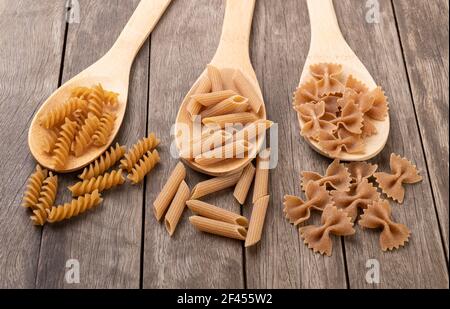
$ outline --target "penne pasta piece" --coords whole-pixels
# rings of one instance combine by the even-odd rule
[[[233,134],[230,133],[223,130],[219,130],[211,134],[206,134],[202,135],[202,139],[197,139],[190,142],[188,147],[183,148],[180,153],[180,157],[185,158],[191,158],[195,157],[199,155],[203,152],[206,152],[210,150],[224,145],[228,141],[232,140]]]
[[[169,208],[165,216],[165,226],[170,236],[172,236],[182,215],[184,209],[186,204],[186,202],[189,198],[190,194],[190,190],[188,186],[184,180],[180,184]]]
[[[167,181],[158,195],[153,204],[154,208],[154,213],[157,220],[159,221],[175,195],[181,182],[183,181],[186,175],[186,170],[183,163],[179,162],[174,169],[170,175]]]
[[[237,88],[241,94],[249,99],[249,104],[252,108],[255,113],[258,113],[262,104],[262,100],[258,94],[255,90],[254,86],[250,83],[242,73],[240,70],[236,70],[236,71],[233,77],[233,80]]]
[[[234,95],[210,107],[200,113],[201,119],[209,117],[222,115],[231,113],[235,113],[244,112],[248,110],[248,99],[239,95]]]
[[[251,215],[248,231],[245,243],[245,247],[252,246],[260,241],[264,225],[266,214],[267,209],[269,202],[270,197],[271,196],[267,195],[260,198],[254,203]]]
[[[235,187],[235,189],[233,195],[239,203],[239,204],[243,205],[245,202],[249,189],[254,178],[255,172],[255,168],[251,162],[244,168],[244,169],[242,174],[238,182]]]
[[[195,157],[195,162],[201,165],[211,165],[227,159],[236,158],[244,158],[246,154],[250,152],[251,145],[247,142],[242,140],[238,140],[238,141],[230,143],[224,145],[208,151],[199,155]]]
[[[223,90],[222,80],[220,70],[216,67],[210,64],[208,64],[207,67],[207,74],[211,82],[211,86],[212,92],[220,91]]]
[[[224,90],[232,90],[236,92],[237,93],[239,92],[235,84],[234,85],[233,77],[236,70],[234,69],[229,69],[227,70],[228,72],[224,74],[223,73],[223,72],[221,73],[222,83]]]
[[[257,141],[258,138],[264,138],[265,136],[265,131],[273,125],[273,121],[260,119],[248,124],[243,128],[234,135],[236,135],[236,139],[240,139],[248,141],[253,143]]]
[[[247,112],[240,112],[242,113],[237,113],[229,114],[218,116],[210,117],[202,119],[202,122],[204,125],[215,124],[223,128],[227,125],[240,124],[244,125],[251,122],[258,120],[257,116],[255,114]]]
[[[269,169],[268,166],[270,158],[269,156],[270,152],[270,148],[267,148],[259,153],[257,157],[257,165],[256,169],[254,189],[252,202],[254,203],[260,198],[268,194]],[[261,156],[264,151],[265,155]]]
[[[200,182],[193,188],[192,193],[190,199],[196,199],[232,186],[236,184],[242,173],[242,169],[241,171],[229,175],[216,177]]]
[[[197,94],[209,93],[211,90],[211,83],[207,75],[204,75],[200,80],[194,93]],[[198,102],[195,100],[191,98],[187,105],[187,110],[191,116],[192,121],[193,120],[195,116],[199,114],[203,106]]]
[[[217,235],[240,240],[245,240],[247,232],[245,228],[239,225],[232,224],[199,216],[191,216],[189,219],[192,224],[200,231]]]
[[[188,200],[186,203],[189,209],[196,214],[207,218],[229,223],[231,224],[238,225],[245,227],[249,226],[248,225],[248,220],[243,216],[237,213],[232,212],[208,203],[203,202],[198,200]]]
[[[192,95],[191,98],[202,105],[203,106],[208,107],[212,105],[216,104],[234,95],[237,95],[237,93],[231,90],[224,90],[222,91],[218,91],[209,93],[197,94]]]

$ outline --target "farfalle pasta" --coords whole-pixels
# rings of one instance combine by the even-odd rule
[[[317,226],[313,225],[306,226],[299,229],[300,234],[307,246],[315,252],[319,252],[321,254],[325,254],[330,257],[332,253],[332,241],[330,235],[333,234],[337,236],[344,236],[353,235],[355,232],[351,218],[346,215],[348,214],[334,206],[327,206],[323,211],[321,219],[321,225]]]
[[[377,170],[378,166],[377,164],[371,164],[366,162],[360,161],[356,161],[358,162],[353,162],[346,164],[346,166],[354,183],[359,183],[363,180],[372,177],[376,170]]]
[[[404,246],[409,239],[411,232],[404,224],[394,222],[391,217],[391,208],[388,201],[384,200],[380,200],[372,203],[364,211],[364,213],[359,221],[359,225],[365,228],[376,229],[381,229],[380,240],[380,245],[383,251],[397,249],[401,246]]]
[[[353,101],[350,101],[342,108],[340,116],[332,120],[331,119],[331,123],[335,124],[344,128],[349,132],[355,134],[362,134],[363,119],[363,115],[359,108]]]
[[[364,150],[364,143],[360,135],[353,134],[344,129],[339,129],[336,134],[331,134],[323,131],[319,133],[318,137],[319,145],[323,151],[332,157],[336,158],[343,152],[352,153],[362,153]]]
[[[403,203],[405,191],[403,184],[409,184],[416,183],[422,180],[422,178],[419,173],[415,165],[414,165],[408,160],[396,154],[392,153],[390,157],[390,165],[391,173],[381,172],[374,173],[374,176],[379,186],[386,195],[399,203]]]
[[[305,171],[301,173],[301,177],[302,181],[301,183],[303,190],[306,190],[307,184],[310,182],[314,182],[321,186],[331,187],[339,191],[349,191],[351,179],[350,174],[344,164],[341,164],[339,160],[335,159],[327,168],[326,172],[323,176],[316,172],[309,171]]]
[[[342,81],[342,65],[338,64],[330,63],[318,63],[310,66],[310,72],[314,79],[316,80],[318,88],[318,93],[320,96],[325,95],[337,93],[341,93],[344,89],[344,85]]]
[[[326,114],[324,101],[320,101],[319,103],[306,103],[299,106],[297,108],[299,115],[305,123],[301,131],[301,135],[312,138],[316,139],[318,135],[321,131],[332,133],[337,127],[328,119],[330,114]]]

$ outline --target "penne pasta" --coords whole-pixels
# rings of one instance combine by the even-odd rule
[[[240,240],[245,240],[247,232],[245,228],[239,225],[232,224],[199,216],[191,216],[189,219],[192,224],[200,231],[217,235]]]
[[[207,75],[204,75],[200,80],[194,93],[197,94],[209,93],[211,89],[211,83]],[[191,98],[187,105],[187,110],[191,116],[192,121],[193,120],[195,116],[199,114],[203,106],[198,102],[195,100]]]
[[[246,227],[248,226],[248,219],[241,215],[207,203],[197,200],[188,200],[186,203],[189,209],[198,215],[208,218],[241,226]]]
[[[202,119],[209,117],[222,115],[231,113],[235,113],[244,112],[248,110],[248,99],[243,97],[239,95],[234,95],[210,107],[200,113]]]
[[[242,173],[242,169],[241,171],[229,175],[216,177],[200,182],[193,188],[192,193],[190,199],[196,199],[232,186],[236,184]]]
[[[191,98],[199,103],[203,106],[208,107],[212,105],[216,104],[234,95],[237,95],[237,93],[231,90],[224,90],[222,91],[218,91],[209,93],[197,94],[192,95]]]
[[[260,198],[254,203],[251,215],[247,236],[245,242],[245,247],[252,246],[260,241],[264,225],[265,217],[266,217],[266,213],[270,197],[267,195]]]
[[[243,205],[245,202],[249,189],[254,178],[255,172],[255,168],[251,162],[244,168],[244,169],[242,174],[238,182],[235,187],[235,189],[233,195],[239,203],[239,204]]]
[[[236,92],[237,93],[239,92],[237,88],[234,83],[233,78],[234,74],[236,70],[232,69],[228,69],[226,73],[225,74],[221,73],[222,82],[224,90],[232,90]]]
[[[159,221],[175,195],[181,182],[183,181],[186,175],[186,170],[183,163],[179,162],[174,169],[163,187],[161,191],[158,195],[153,204],[154,208],[154,213],[157,220]]]
[[[258,113],[263,102],[259,95],[255,90],[255,88],[246,78],[242,73],[240,70],[236,70],[236,71],[233,77],[233,80],[237,88],[241,94],[249,99],[249,104],[252,108],[255,113]]]
[[[189,198],[190,194],[190,190],[188,186],[184,180],[180,184],[169,208],[165,216],[165,226],[170,236],[172,236],[182,215],[184,209],[186,204],[186,202]]]
[[[268,194],[268,185],[269,171],[268,164],[270,159],[269,156],[270,152],[270,148],[267,148],[259,153],[257,157],[257,164],[255,176],[255,180],[252,203],[254,203],[260,198]],[[261,156],[263,152],[266,155]]]
[[[248,124],[243,128],[234,135],[236,135],[236,139],[240,139],[248,141],[252,143],[255,143],[258,139],[259,138],[264,138],[265,136],[265,131],[273,125],[273,121],[260,119]]]
[[[210,150],[195,157],[195,162],[201,165],[211,165],[227,159],[234,158],[244,158],[250,151],[251,146],[248,142],[241,140],[235,142],[229,143],[211,150]]]
[[[180,157],[187,159],[193,158],[202,153],[221,146],[225,144],[225,143],[233,138],[233,134],[223,130],[219,130],[212,133],[202,134],[202,138],[200,139],[191,140],[188,145],[180,151]]]
[[[239,124],[245,125],[246,124],[258,120],[257,116],[255,114],[247,112],[240,112],[242,113],[237,113],[229,114],[218,116],[210,117],[202,119],[202,122],[204,125],[215,124],[223,128],[228,125]]]
[[[224,89],[223,88],[220,70],[216,67],[210,64],[208,64],[207,67],[207,74],[211,82],[211,86],[212,92],[220,91]]]

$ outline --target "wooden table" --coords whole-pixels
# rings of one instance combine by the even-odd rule
[[[150,131],[154,131],[162,140],[161,150],[162,162],[148,177],[143,185],[125,187],[106,193],[103,205],[97,210],[66,222],[40,228],[32,226],[27,213],[20,205],[27,178],[36,165],[27,146],[27,135],[30,122],[39,105],[61,84],[103,55],[114,41],[139,1],[96,1],[80,0],[80,23],[66,24],[64,1],[1,0],[0,5],[0,139],[1,146],[0,225],[0,287],[33,288],[109,287],[140,288],[448,288],[449,224],[448,97],[448,1],[379,0],[380,15],[379,23],[367,23],[365,0],[335,0],[336,13],[344,35],[353,49],[386,92],[390,100],[391,132],[386,148],[374,159],[385,171],[391,153],[396,152],[412,160],[418,166],[424,179],[421,183],[408,186],[404,205],[392,204],[394,218],[410,227],[413,236],[405,248],[385,253],[379,249],[378,232],[357,230],[356,236],[335,240],[333,256],[329,257],[314,254],[299,239],[298,231],[283,218],[282,199],[285,193],[300,195],[299,172],[303,170],[323,171],[330,161],[311,150],[301,137],[291,101],[309,47],[309,25],[306,2],[298,0],[257,0],[254,17],[251,44],[251,58],[264,95],[269,118],[279,124],[279,166],[271,172],[271,203],[261,244],[246,250],[240,242],[199,233],[188,224],[186,211],[174,236],[170,239],[163,225],[156,222],[152,213],[152,202],[176,162],[169,154],[171,140],[169,132],[182,98],[213,55],[219,38],[224,12],[224,2],[217,0],[174,0],[136,59],[132,70],[128,108],[118,141],[129,146]],[[80,284],[70,284],[64,279],[67,259],[77,259],[80,264]],[[380,284],[370,284],[365,280],[367,259],[377,259],[380,264]],[[239,207],[228,190],[207,200],[238,212]],[[71,197],[65,187],[76,179],[67,175],[60,183],[59,201],[67,201]],[[189,171],[188,182],[191,187],[205,176]],[[242,207],[243,214],[249,215],[249,204]]]

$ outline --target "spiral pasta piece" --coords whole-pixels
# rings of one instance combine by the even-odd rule
[[[33,211],[33,215],[29,217],[35,225],[42,225],[46,222],[47,214],[46,209],[51,209],[54,203],[56,197],[58,186],[58,179],[57,175],[53,175],[50,171],[50,176],[44,180],[42,188],[38,202]]]
[[[105,90],[104,93],[104,101],[105,103],[114,107],[118,104],[118,98],[119,94],[115,92]]]
[[[93,136],[92,135],[93,144],[97,146],[101,146],[106,145],[107,142],[112,132],[116,118],[115,114],[111,112],[105,112],[100,119],[99,125]]]
[[[125,146],[120,146],[117,142],[114,149],[114,145],[100,157],[83,170],[83,172],[78,177],[83,180],[89,179],[97,176],[103,173],[111,167],[124,155],[125,151]]]
[[[106,173],[102,175],[81,181],[78,182],[68,188],[72,193],[73,196],[80,196],[89,193],[94,192],[92,191],[97,190],[100,192],[104,191],[116,186],[124,183],[125,179],[122,173],[122,169],[114,170],[110,173]]]
[[[92,137],[94,133],[99,126],[100,120],[94,114],[90,113],[85,121],[85,122],[76,136],[73,145],[73,151],[77,157],[81,155],[90,144],[92,140]]]
[[[25,191],[23,199],[22,206],[27,208],[35,206],[38,202],[42,186],[44,181],[47,176],[48,171],[46,169],[42,169],[40,165],[36,165],[36,169],[34,173],[30,175],[27,187]]]
[[[47,215],[47,222],[52,223],[61,221],[83,213],[87,210],[97,206],[101,203],[103,199],[101,197],[98,190],[95,190],[91,193],[89,193],[72,200],[72,201],[63,205],[54,206],[50,209],[46,209]]]
[[[130,172],[133,168],[136,163],[146,152],[151,150],[158,146],[160,140],[156,137],[154,133],[150,133],[150,135],[140,140],[125,154],[125,158],[121,160],[120,168],[121,168]]]
[[[70,116],[76,109],[86,110],[87,106],[87,101],[75,97],[69,99],[64,104],[60,105],[55,108],[51,110],[40,119],[41,125],[48,129],[52,128],[64,122],[65,118]]]
[[[80,87],[75,87],[71,92],[71,97],[76,97],[82,99],[87,99],[90,93],[91,93],[91,89],[92,88],[88,87],[78,86]]]
[[[62,126],[56,143],[53,152],[53,157],[54,163],[57,168],[62,168],[65,164],[70,152],[72,142],[73,142],[78,127],[77,123],[72,121],[66,117],[65,122]]]
[[[139,161],[128,175],[127,178],[135,184],[136,184],[143,180],[143,179],[154,167],[160,160],[160,157],[158,152],[156,149],[152,152],[148,151]]]
[[[105,91],[100,84],[97,85],[91,88],[91,91],[88,97],[88,111],[92,113],[97,117],[101,117],[102,114],[105,101]]]
[[[58,135],[54,130],[50,130],[47,134],[43,136],[43,145],[42,149],[45,153],[50,154],[52,153],[54,148],[57,141]]]

